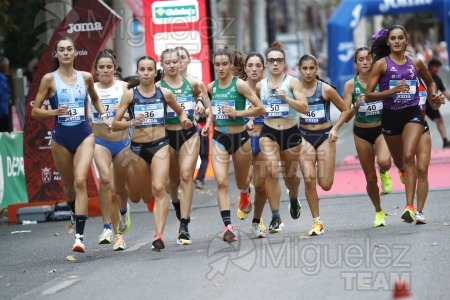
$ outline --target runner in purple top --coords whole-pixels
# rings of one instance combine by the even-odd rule
[[[412,223],[415,218],[413,203],[417,180],[415,174],[416,167],[415,156],[419,142],[424,129],[422,116],[419,105],[419,91],[416,78],[420,76],[426,84],[428,93],[428,102],[436,109],[444,102],[444,98],[437,95],[436,86],[422,61],[418,59],[405,56],[405,52],[408,41],[407,33],[404,27],[398,25],[394,25],[387,30],[383,29],[372,36],[373,43],[371,49],[375,62],[374,66],[371,72],[366,91],[366,102],[370,102],[383,99],[382,131],[395,164],[405,175],[406,208],[401,217],[405,222]],[[380,92],[375,92],[375,88],[378,83]],[[358,108],[360,103],[355,104]]]

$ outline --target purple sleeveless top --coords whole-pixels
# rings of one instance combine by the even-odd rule
[[[381,92],[395,87],[398,81],[405,79],[410,88],[408,92],[394,94],[383,100],[383,107],[390,109],[402,109],[407,107],[418,106],[420,98],[417,83],[418,72],[414,64],[408,56],[406,56],[407,62],[403,65],[396,65],[389,56],[385,57],[387,64],[387,69],[384,75],[379,79],[379,91]]]

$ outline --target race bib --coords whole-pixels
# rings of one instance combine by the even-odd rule
[[[58,123],[77,122],[81,122],[85,121],[85,112],[84,101],[81,101],[77,102],[66,103],[67,106],[68,104],[68,112],[66,115],[58,116],[57,121],[58,119]]]
[[[264,124],[264,116],[257,116],[259,117],[255,117],[253,122],[255,126],[256,125],[260,125]],[[250,101],[248,100],[246,100],[246,104],[245,109],[247,110],[251,109],[252,105]],[[249,120],[249,117],[244,117],[244,121],[246,124]]]
[[[318,104],[316,105],[310,105],[308,106],[309,112],[305,114],[301,113],[299,113],[300,117],[300,122],[303,124],[316,124],[320,123],[325,122],[325,109],[323,104]]]
[[[193,115],[195,106],[194,105],[194,101],[192,96],[176,96],[176,99],[179,105],[181,106],[188,116]],[[174,118],[179,117],[169,105],[167,108],[167,118]]]
[[[262,99],[263,106],[265,107],[266,111],[265,115],[263,116],[266,118],[288,118],[289,116],[289,106],[286,102],[286,101],[280,98],[275,98],[271,99]]]
[[[101,100],[107,116],[110,120],[111,123],[114,118],[115,116],[114,104],[118,104],[119,102],[117,98],[106,98]],[[92,105],[93,118],[100,119],[100,115],[96,110],[94,106]]]
[[[395,103],[396,102],[404,102],[413,101],[417,90],[417,81],[415,80],[406,80],[406,82],[409,87],[409,92],[402,93],[398,93],[391,96]],[[391,89],[395,87],[398,83],[398,82],[402,80],[390,80],[389,83],[389,88]]]
[[[383,108],[383,104],[381,100],[379,100],[379,101],[367,103],[365,102],[361,102],[361,104],[358,110],[358,112],[359,116],[363,117],[377,115],[381,115],[382,113]]]
[[[421,111],[424,111],[426,107],[427,96],[427,92],[425,91],[419,91],[420,101],[419,99],[419,104]]]
[[[235,101],[233,100],[213,100],[211,103],[214,119],[215,120],[234,120],[233,118],[223,113],[223,106],[227,104],[228,105],[235,109]]]
[[[164,107],[162,103],[158,103],[154,104],[135,105],[134,109],[135,111],[135,115],[143,114],[145,117],[145,121],[140,124],[135,126],[138,126],[136,127],[143,126],[164,125]]]

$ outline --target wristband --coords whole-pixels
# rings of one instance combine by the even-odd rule
[[[357,112],[358,112],[358,108],[353,104],[353,109]]]
[[[107,117],[107,113],[105,112],[106,113],[102,113],[100,116],[101,120],[103,117]]]
[[[204,107],[205,107],[205,105],[202,99],[203,98],[197,98],[196,101],[196,103],[201,102]]]

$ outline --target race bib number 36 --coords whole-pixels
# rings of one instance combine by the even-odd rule
[[[213,100],[211,103],[212,108],[214,117],[214,120],[232,120],[234,119],[224,113],[223,110],[223,106],[228,105],[235,109],[235,101],[233,100]]]
[[[145,120],[138,126],[142,126],[163,125],[164,123],[164,107],[162,103],[155,103],[157,104],[136,105],[135,108],[135,115],[142,114],[145,116]]]

